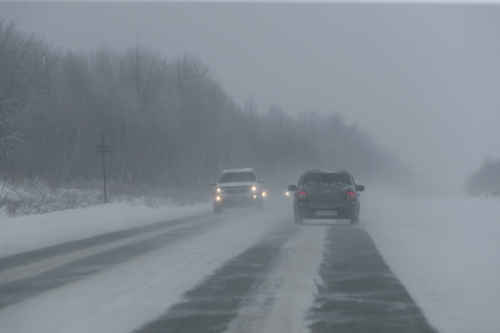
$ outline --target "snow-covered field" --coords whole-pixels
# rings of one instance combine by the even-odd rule
[[[497,315],[500,311],[500,202],[492,199],[444,199],[406,200],[382,194],[384,192],[368,189],[363,194],[361,224],[368,230],[376,245],[391,268],[421,308],[431,324],[442,333],[492,333],[500,331],[500,322]],[[146,318],[153,319],[181,297],[183,293],[232,257],[250,246],[274,227],[269,221],[249,222],[247,216],[236,223],[216,227],[187,241],[140,256],[125,264],[116,265],[100,273],[57,289],[0,310],[0,331],[19,332],[125,332],[136,327]],[[59,243],[185,216],[211,213],[210,205],[173,208],[157,208],[131,207],[120,204],[109,204],[89,208],[0,220],[0,257]],[[292,250],[293,245],[317,244],[327,226],[320,228],[307,228],[295,235],[283,249],[282,268],[272,273],[279,276],[299,263],[290,254],[300,254],[300,262],[307,262],[303,255],[308,252],[314,259],[296,271],[299,276],[308,276],[304,271],[317,267],[321,246],[311,248],[306,252]],[[278,292],[284,296],[302,284],[304,304],[295,304],[295,312],[304,311],[311,302],[314,282],[295,279]],[[97,289],[101,296],[92,300],[87,296]],[[286,211],[281,216],[291,216],[291,211]],[[280,307],[287,308],[285,297]],[[119,282],[116,276],[128,277]],[[163,303],[164,308],[158,308],[158,303]],[[20,323],[19,318],[29,319]],[[308,239],[317,241],[303,242]]]

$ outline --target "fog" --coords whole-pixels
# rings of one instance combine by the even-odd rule
[[[401,2],[389,4],[295,3],[211,3],[57,2],[0,2],[0,17],[18,21],[17,29],[43,36],[45,41],[65,50],[92,51],[104,46],[123,51],[137,44],[159,51],[168,59],[181,55],[185,52],[195,55],[207,64],[229,94],[241,105],[252,99],[260,111],[266,111],[273,105],[279,105],[284,112],[293,115],[312,110],[321,113],[340,113],[346,121],[369,131],[377,142],[398,153],[402,160],[417,171],[460,192],[466,179],[486,156],[500,157],[500,125],[500,38],[500,8],[499,4],[432,4],[418,5]]]

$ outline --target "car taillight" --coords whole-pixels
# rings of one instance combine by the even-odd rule
[[[353,191],[348,191],[346,195],[346,200],[349,201],[356,201],[356,193]]]
[[[304,201],[308,198],[307,197],[306,191],[302,190],[298,192],[298,194],[297,199],[300,200]]]

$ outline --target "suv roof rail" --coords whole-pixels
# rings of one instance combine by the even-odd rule
[[[344,173],[348,174],[350,173],[346,170],[338,170],[320,169],[312,169],[305,171],[304,175],[305,174],[312,173],[320,173],[318,172],[327,173]]]
[[[222,173],[235,172],[253,172],[255,171],[251,168],[242,168],[238,169],[224,169],[223,168]]]

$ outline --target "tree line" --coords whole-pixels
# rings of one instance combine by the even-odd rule
[[[136,45],[121,53],[104,47],[94,52],[74,52],[55,49],[38,37],[20,32],[14,23],[0,20],[0,171],[4,174],[17,174],[27,177],[38,177],[65,183],[80,179],[84,180],[99,179],[102,175],[99,157],[95,152],[101,133],[105,134],[107,144],[111,144],[111,153],[107,158],[107,175],[110,180],[182,189],[202,189],[224,169],[252,166],[263,179],[284,181],[286,176],[297,177],[305,168],[346,168],[359,178],[379,180],[396,184],[408,182],[412,175],[411,169],[400,162],[396,154],[379,146],[368,133],[354,124],[347,124],[340,114],[325,114],[309,111],[296,116],[289,115],[275,104],[263,113],[251,98],[243,105],[239,105],[230,97],[209,67],[198,58],[188,53],[168,59],[156,51]]]

